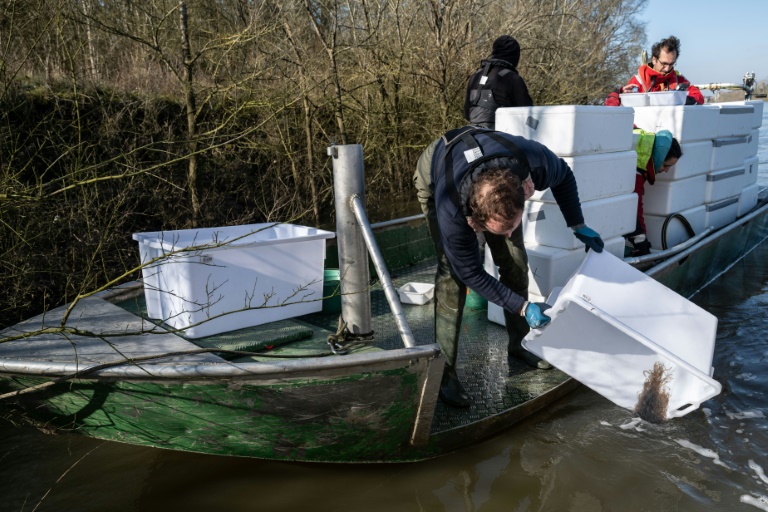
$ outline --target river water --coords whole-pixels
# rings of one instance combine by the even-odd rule
[[[491,511],[768,511],[768,283],[768,244],[764,245],[691,299],[719,318],[713,375],[723,386],[723,392],[693,413],[658,426],[642,422],[590,390],[583,387],[492,440],[454,454],[423,463],[383,465],[324,465],[285,463],[199,455],[130,446],[69,435],[53,436],[0,419],[0,511],[144,511],[191,510],[256,511],[425,511],[430,512]],[[768,186],[768,112],[766,108],[759,145],[760,165],[759,184]]]

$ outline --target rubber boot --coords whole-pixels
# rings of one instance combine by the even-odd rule
[[[456,373],[454,368],[446,366],[442,378],[440,387],[439,396],[442,401],[448,405],[459,408],[466,408],[471,405],[471,401]]]
[[[422,208],[428,220],[428,224],[431,237],[435,245],[437,260],[437,268],[435,278],[434,320],[436,341],[446,359],[446,363],[441,383],[439,394],[440,399],[447,404],[456,407],[469,407],[471,403],[470,399],[456,373],[457,351],[460,329],[466,298],[466,286],[452,274],[450,265],[445,255],[441,242],[433,197],[422,203]]]
[[[540,369],[551,369],[552,365],[522,347],[522,341],[526,334],[529,332],[530,328],[524,318],[506,311],[504,313],[507,330],[509,338],[508,351],[508,358],[521,361],[532,367]]]
[[[456,407],[470,407],[471,401],[456,373],[457,351],[461,323],[466,297],[466,287],[450,275],[448,264],[444,259],[439,261],[435,284],[435,330],[436,340],[446,358],[446,364],[441,383],[439,396],[446,404]]]

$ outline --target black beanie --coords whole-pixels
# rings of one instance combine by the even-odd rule
[[[516,39],[509,35],[505,35],[497,38],[494,42],[492,48],[492,53],[490,58],[495,59],[501,59],[510,63],[513,67],[517,67],[520,57],[520,46]]]

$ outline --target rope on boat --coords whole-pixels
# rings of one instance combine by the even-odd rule
[[[369,333],[359,334],[352,333],[347,327],[347,322],[339,315],[338,322],[337,332],[328,336],[327,341],[329,347],[332,353],[336,355],[342,355],[347,354],[350,350],[367,345],[374,341],[374,330]]]

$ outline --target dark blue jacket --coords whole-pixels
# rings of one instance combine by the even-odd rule
[[[523,304],[523,299],[485,271],[482,258],[478,248],[477,236],[466,220],[469,198],[465,178],[471,179],[474,167],[465,164],[464,152],[467,147],[462,143],[453,144],[451,152],[453,173],[453,180],[446,179],[445,164],[446,145],[452,142],[445,137],[456,137],[470,130],[484,151],[483,161],[489,161],[494,153],[509,154],[502,146],[489,138],[488,132],[499,134],[519,147],[527,158],[531,169],[531,176],[535,190],[551,190],[569,227],[584,223],[575,177],[569,166],[560,158],[542,144],[506,133],[480,129],[474,126],[468,126],[448,133],[431,146],[434,150],[430,166],[430,174],[441,239],[446,256],[458,278],[466,285],[486,299],[510,311],[517,312]],[[455,204],[457,193],[460,201],[460,207]]]

